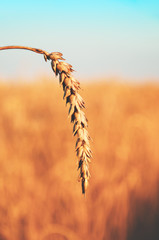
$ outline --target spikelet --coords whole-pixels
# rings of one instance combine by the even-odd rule
[[[75,147],[77,158],[78,156],[78,168],[80,171],[79,177],[79,181],[81,182],[82,189],[82,193],[85,194],[88,184],[89,176],[90,178],[89,167],[88,167],[91,157],[92,159],[92,153],[90,147],[90,137],[87,130],[88,125],[88,121],[86,117],[84,112],[82,111],[85,107],[85,103],[81,96],[79,95],[78,91],[80,88],[80,84],[71,74],[74,70],[72,69],[72,65],[69,64],[59,60],[64,60],[61,53],[57,52],[52,52],[49,56],[48,54],[48,59],[51,60],[51,65],[54,72],[56,76],[59,75],[59,82],[63,87],[64,94],[62,98],[66,100],[66,104],[69,104],[69,110],[68,114],[70,117],[73,124],[73,135],[78,137],[77,138]]]

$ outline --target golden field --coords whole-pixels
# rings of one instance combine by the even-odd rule
[[[0,240],[79,240],[83,239],[92,240],[148,240],[159,239],[159,145],[159,86],[152,84],[136,85],[111,82],[104,83],[83,84],[80,92],[86,103],[86,115],[89,121],[89,131],[93,140],[91,144],[93,152],[93,158],[90,168],[91,176],[86,196],[81,195],[81,187],[78,181],[77,160],[75,152],[75,139],[72,135],[72,125],[67,115],[68,110],[62,98],[62,91],[57,82],[36,82],[28,84],[8,84],[0,83]]]

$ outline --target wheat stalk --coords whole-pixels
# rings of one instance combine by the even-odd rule
[[[73,135],[77,137],[75,148],[78,159],[78,169],[80,170],[79,179],[81,183],[82,187],[82,193],[85,194],[88,184],[88,180],[90,176],[89,169],[89,164],[92,154],[90,147],[90,137],[87,130],[88,125],[88,121],[82,109],[86,107],[84,101],[78,92],[80,88],[80,84],[72,75],[73,70],[72,65],[60,60],[66,60],[62,56],[64,55],[59,52],[55,52],[49,53],[40,49],[21,46],[5,46],[0,48],[0,50],[15,49],[20,49],[29,50],[39,54],[43,54],[45,61],[51,60],[51,66],[56,76],[59,76],[59,82],[63,87],[64,94],[62,99],[66,100],[66,104],[70,103],[69,110],[69,115],[73,124]]]

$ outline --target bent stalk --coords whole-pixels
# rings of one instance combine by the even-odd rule
[[[85,194],[88,184],[88,180],[90,176],[89,169],[89,162],[92,157],[92,153],[90,147],[90,137],[87,130],[88,126],[88,121],[83,110],[85,107],[85,103],[81,96],[80,96],[78,92],[80,88],[80,84],[72,75],[73,70],[71,65],[60,60],[65,60],[62,53],[58,52],[53,52],[49,54],[49,53],[45,51],[40,49],[22,46],[5,46],[0,48],[0,50],[16,49],[20,49],[32,51],[39,54],[43,54],[45,61],[51,60],[51,66],[56,76],[59,76],[59,82],[63,87],[64,94],[63,98],[66,102],[66,104],[69,103],[69,115],[73,124],[73,135],[77,137],[75,148],[78,159],[78,169],[80,170],[79,179],[81,183],[82,189],[82,193]]]

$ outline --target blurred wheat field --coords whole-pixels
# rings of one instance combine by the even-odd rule
[[[159,110],[158,106],[159,100],[159,86],[153,84],[137,85],[110,83],[98,83],[84,85],[81,94],[86,102],[87,114],[89,122],[89,130],[92,138],[93,158],[91,165],[91,178],[86,197],[82,195],[78,181],[77,162],[74,149],[75,142],[72,135],[72,126],[67,116],[68,109],[64,105],[62,94],[57,83],[52,83],[44,81],[27,84],[0,84],[0,240],[43,240],[79,240],[83,239],[94,240],[131,240],[135,239],[146,240],[159,239],[159,193],[158,189],[159,181]]]

